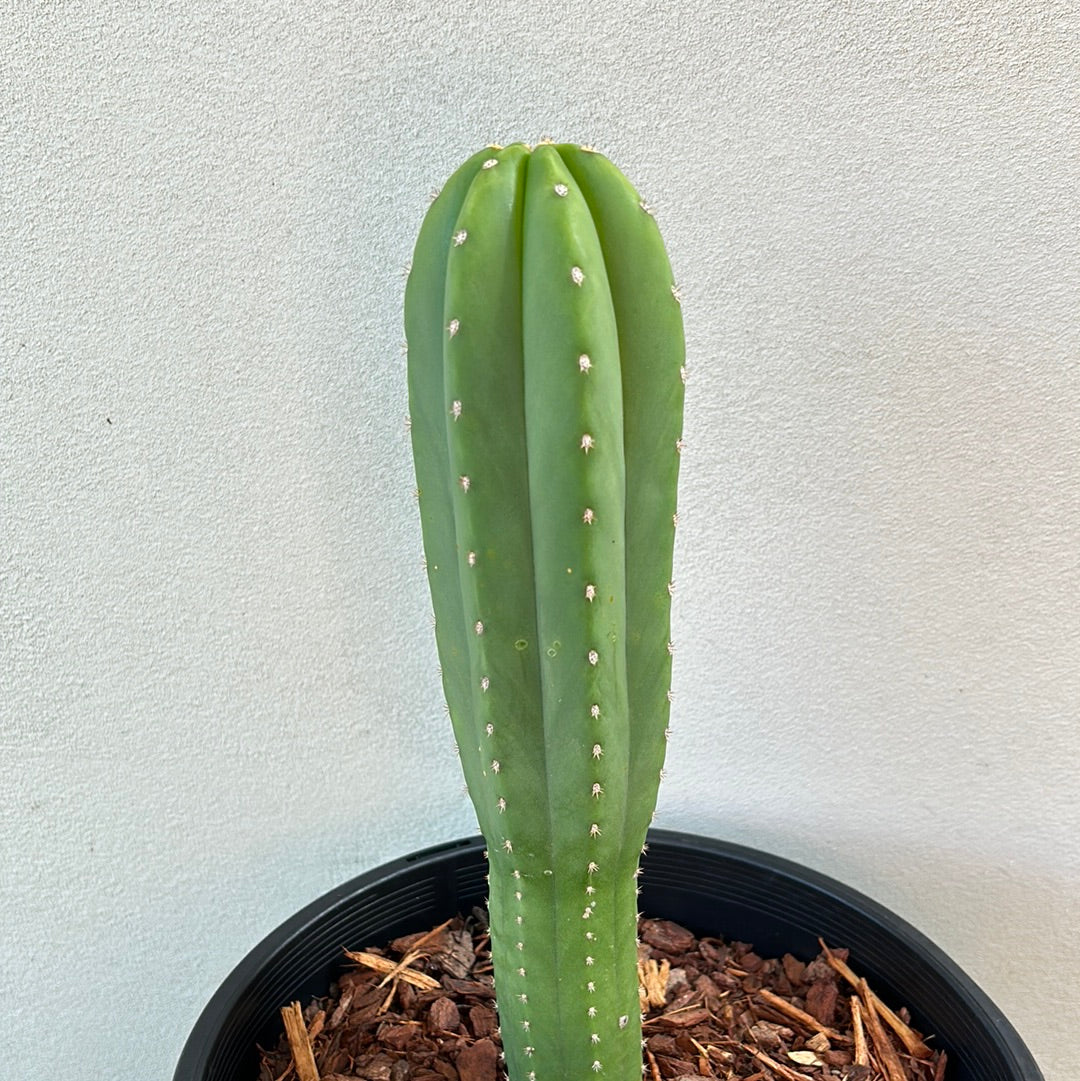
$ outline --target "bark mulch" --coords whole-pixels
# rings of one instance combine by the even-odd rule
[[[649,1081],[689,1081],[705,1077],[728,1081],[944,1081],[945,1051],[931,1049],[911,1026],[905,1009],[890,1010],[847,965],[847,950],[822,947],[820,955],[808,965],[791,956],[764,960],[748,944],[697,937],[671,921],[643,919],[640,924],[639,980],[644,1020],[643,1077]],[[284,1032],[275,1049],[261,1050],[260,1081],[503,1081],[485,912],[475,908],[472,914],[365,952],[345,952],[353,964],[323,997],[305,1006],[295,1002],[282,1009]]]

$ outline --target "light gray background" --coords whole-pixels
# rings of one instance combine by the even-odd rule
[[[658,824],[750,842],[839,877],[895,909],[949,951],[1011,1017],[1052,1081],[1074,1078],[1080,994],[1080,555],[1080,195],[1080,26],[1073,2],[551,2],[315,4],[21,0],[0,13],[0,614],[0,910],[5,1079],[167,1078],[198,1010],[249,946],[304,903],[348,877],[408,850],[473,832],[438,688],[408,450],[401,321],[403,270],[430,191],[483,144],[554,137],[598,144],[654,203],[683,292],[690,361],[677,585],[674,731]]]

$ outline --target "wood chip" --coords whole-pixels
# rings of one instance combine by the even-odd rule
[[[862,1015],[862,1009],[858,998],[852,996],[850,1000],[854,1045],[854,1062],[856,1066],[868,1067],[870,1062]]]
[[[319,1074],[315,1064],[313,1050],[299,1001],[294,1001],[288,1006],[280,1009],[287,1039],[289,1044],[298,1081],[319,1081]]]
[[[878,1016],[882,1018],[896,1034],[904,1045],[909,1054],[917,1058],[923,1059],[932,1057],[933,1052],[911,1028],[893,1011],[873,994],[874,1009]],[[860,980],[846,963],[838,957],[819,939],[824,956],[830,965],[855,989],[859,989]]]
[[[760,988],[756,993],[759,998],[787,1017],[799,1023],[815,1032],[823,1034],[829,1039],[836,1042],[844,1042],[844,1038],[840,1033],[826,1025],[805,1011],[795,1006],[789,1001],[764,988]]]
[[[433,990],[440,987],[439,982],[432,977],[408,967],[419,957],[415,954],[409,954],[396,963],[384,957],[360,951],[344,950],[345,955],[351,960],[384,975],[383,985],[389,980],[396,978],[422,990]]]
[[[638,971],[639,995],[643,1004],[654,1008],[664,1006],[667,1000],[666,996],[667,986],[671,968],[670,962],[665,959],[659,966],[653,958],[646,961],[639,961],[637,967]]]
[[[869,1031],[873,1045],[888,1081],[909,1081],[907,1073],[903,1067],[896,1049],[882,1025],[874,1003],[874,998],[864,978],[859,983],[859,991],[866,1015],[866,1026]]]
[[[744,1049],[756,1059],[786,1081],[810,1081],[808,1075],[790,1068],[772,1058],[767,1054],[759,1049],[745,1044]]]
[[[655,1056],[647,1046],[645,1050],[646,1055],[646,1059],[652,1081],[662,1081],[662,1076]]]

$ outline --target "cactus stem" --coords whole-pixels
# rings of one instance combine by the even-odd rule
[[[612,994],[612,967],[632,970],[634,950],[611,940],[631,931],[633,853],[643,839],[647,798],[660,763],[670,658],[656,647],[670,635],[664,591],[672,534],[667,532],[681,447],[681,388],[674,378],[682,353],[680,300],[645,200],[606,164],[573,147],[540,146],[533,158],[525,147],[480,151],[451,183],[423,227],[406,296],[413,443],[447,699],[464,747],[479,748],[462,758],[493,861],[492,923],[514,932],[494,934],[508,1075],[516,1081],[582,1081],[592,1070],[625,1081],[638,1074],[636,988]],[[583,922],[578,933],[558,936],[576,903]],[[647,553],[652,570],[638,577],[629,569]],[[496,470],[485,465],[491,448],[499,448]],[[543,421],[525,425],[535,406]],[[550,815],[533,813],[547,799]],[[589,530],[573,529],[575,514]]]

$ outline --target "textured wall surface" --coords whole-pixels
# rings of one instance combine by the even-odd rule
[[[401,852],[473,831],[438,690],[406,433],[400,311],[404,266],[430,190],[480,145],[549,136],[598,144],[656,205],[683,292],[691,361],[677,578],[674,728],[658,823],[762,846],[841,878],[893,908],[943,946],[1006,1011],[1053,1081],[1074,1077],[1080,948],[1080,210],[1080,26],[1074,3],[743,1],[454,4],[434,14],[427,3],[16,2],[0,13],[0,969],[8,1043],[0,1075],[65,1080],[167,1077],[196,1014],[231,967],[266,931],[330,886]]]

